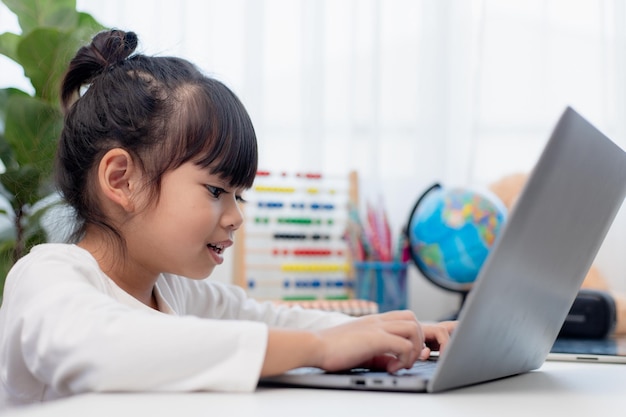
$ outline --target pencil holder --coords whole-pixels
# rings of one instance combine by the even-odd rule
[[[355,298],[373,301],[377,303],[379,308],[379,312],[407,309],[407,303],[406,280],[407,267],[407,263],[395,262],[354,262],[355,274]]]

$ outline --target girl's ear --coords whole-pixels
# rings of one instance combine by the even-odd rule
[[[140,177],[138,169],[129,153],[121,148],[115,148],[110,150],[104,155],[100,161],[98,169],[98,183],[106,199],[114,203],[125,211],[130,212],[135,210],[134,197],[134,193],[138,187],[138,181]]]

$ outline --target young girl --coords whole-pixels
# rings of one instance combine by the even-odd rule
[[[71,243],[38,245],[14,266],[7,278],[3,304],[0,311],[0,407],[43,401],[85,392],[124,391],[253,391],[260,377],[278,374],[296,367],[311,366],[333,371],[364,365],[395,372],[429,356],[430,348],[443,349],[455,324],[420,325],[410,311],[398,311],[356,319],[339,314],[281,307],[248,299],[242,289],[204,280],[223,259],[223,253],[233,244],[233,234],[242,224],[241,193],[252,185],[257,167],[257,143],[251,120],[237,97],[223,84],[200,73],[192,64],[179,58],[132,55],[138,42],[135,33],[112,30],[96,35],[89,46],[81,48],[71,62],[60,89],[66,119],[58,146],[56,179],[61,194],[74,211],[78,222]]]

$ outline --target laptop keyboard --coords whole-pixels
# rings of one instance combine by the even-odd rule
[[[403,369],[397,372],[397,376],[401,376],[405,375],[409,376],[418,375],[423,376],[430,377],[434,374],[437,364],[437,360],[432,360],[420,361],[416,362],[411,369]]]
[[[437,363],[437,359],[431,359],[424,361],[417,361],[411,369],[402,369],[395,374],[398,376],[413,376],[417,375],[425,377],[429,377],[433,375],[436,368]],[[379,372],[381,371],[373,371],[369,369],[365,368],[355,368],[336,372],[329,372],[329,373],[345,375],[361,375],[366,373]]]

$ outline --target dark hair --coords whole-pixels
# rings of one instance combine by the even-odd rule
[[[81,47],[70,63],[61,86],[61,102],[65,115],[64,125],[58,146],[56,160],[56,180],[59,192],[65,200],[75,211],[77,226],[70,239],[75,242],[83,235],[87,224],[98,225],[122,238],[115,228],[109,224],[98,204],[92,186],[94,170],[105,153],[114,148],[126,149],[147,175],[148,191],[158,198],[163,174],[191,161],[202,167],[209,167],[212,174],[221,176],[232,187],[250,188],[256,175],[258,157],[255,132],[248,114],[236,95],[222,83],[203,74],[191,62],[175,57],[152,57],[133,53],[139,42],[135,33],[115,30],[98,33],[88,46]]]

